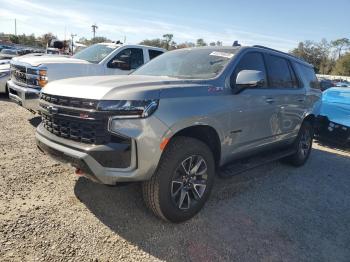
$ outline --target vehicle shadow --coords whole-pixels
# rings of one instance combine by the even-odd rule
[[[0,101],[10,101],[10,100],[7,94],[1,93],[0,94]]]
[[[344,214],[344,210],[350,210],[350,201],[343,201],[350,198],[350,177],[345,174],[350,168],[350,158],[314,148],[313,153],[305,166],[296,168],[274,162],[235,176],[230,179],[216,179],[214,189],[208,202],[202,211],[192,219],[184,223],[174,224],[164,222],[153,216],[143,203],[140,185],[135,183],[122,187],[108,187],[91,182],[83,177],[78,180],[74,189],[76,197],[104,224],[121,237],[156,258],[167,261],[253,261],[284,261],[317,260],[322,252],[325,260],[334,258],[332,254],[337,254],[337,259],[342,260],[349,256],[349,252],[343,243],[347,240],[346,223],[342,216],[350,215],[350,211]],[[332,226],[337,223],[337,229]],[[333,239],[330,243],[327,238]]]

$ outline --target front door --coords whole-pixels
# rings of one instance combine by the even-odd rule
[[[144,64],[144,58],[143,49],[141,48],[127,48],[123,49],[110,60],[107,65],[106,72],[107,75],[125,75],[129,74]]]
[[[262,147],[269,144],[272,141],[278,127],[278,117],[277,119],[278,109],[276,106],[274,94],[271,89],[268,88],[268,82],[266,81],[262,87],[256,88],[248,88],[237,94],[232,95],[231,135],[232,143],[232,151],[230,152],[235,153],[244,151],[248,151],[253,148]],[[231,77],[231,86],[235,88],[235,80],[239,72],[243,70],[255,70],[263,72],[265,75],[265,81],[267,77],[263,54],[256,52],[249,52],[243,56],[237,65]]]

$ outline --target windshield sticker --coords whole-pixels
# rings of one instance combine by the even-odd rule
[[[215,56],[229,58],[229,59],[233,57],[235,55],[231,53],[221,52],[220,52],[215,51],[211,53],[208,55]]]

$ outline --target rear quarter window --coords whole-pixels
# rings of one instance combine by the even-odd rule
[[[151,60],[156,57],[164,53],[162,51],[154,50],[149,49],[148,52],[149,52],[149,56],[150,60]]]
[[[300,76],[304,86],[315,89],[320,89],[320,86],[318,80],[316,76],[313,68],[297,63],[293,63],[299,76]]]

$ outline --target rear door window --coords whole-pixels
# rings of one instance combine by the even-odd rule
[[[270,85],[269,87],[274,88],[297,88],[298,86],[296,78],[288,60],[274,55],[266,55],[266,60],[269,77],[269,81]]]

